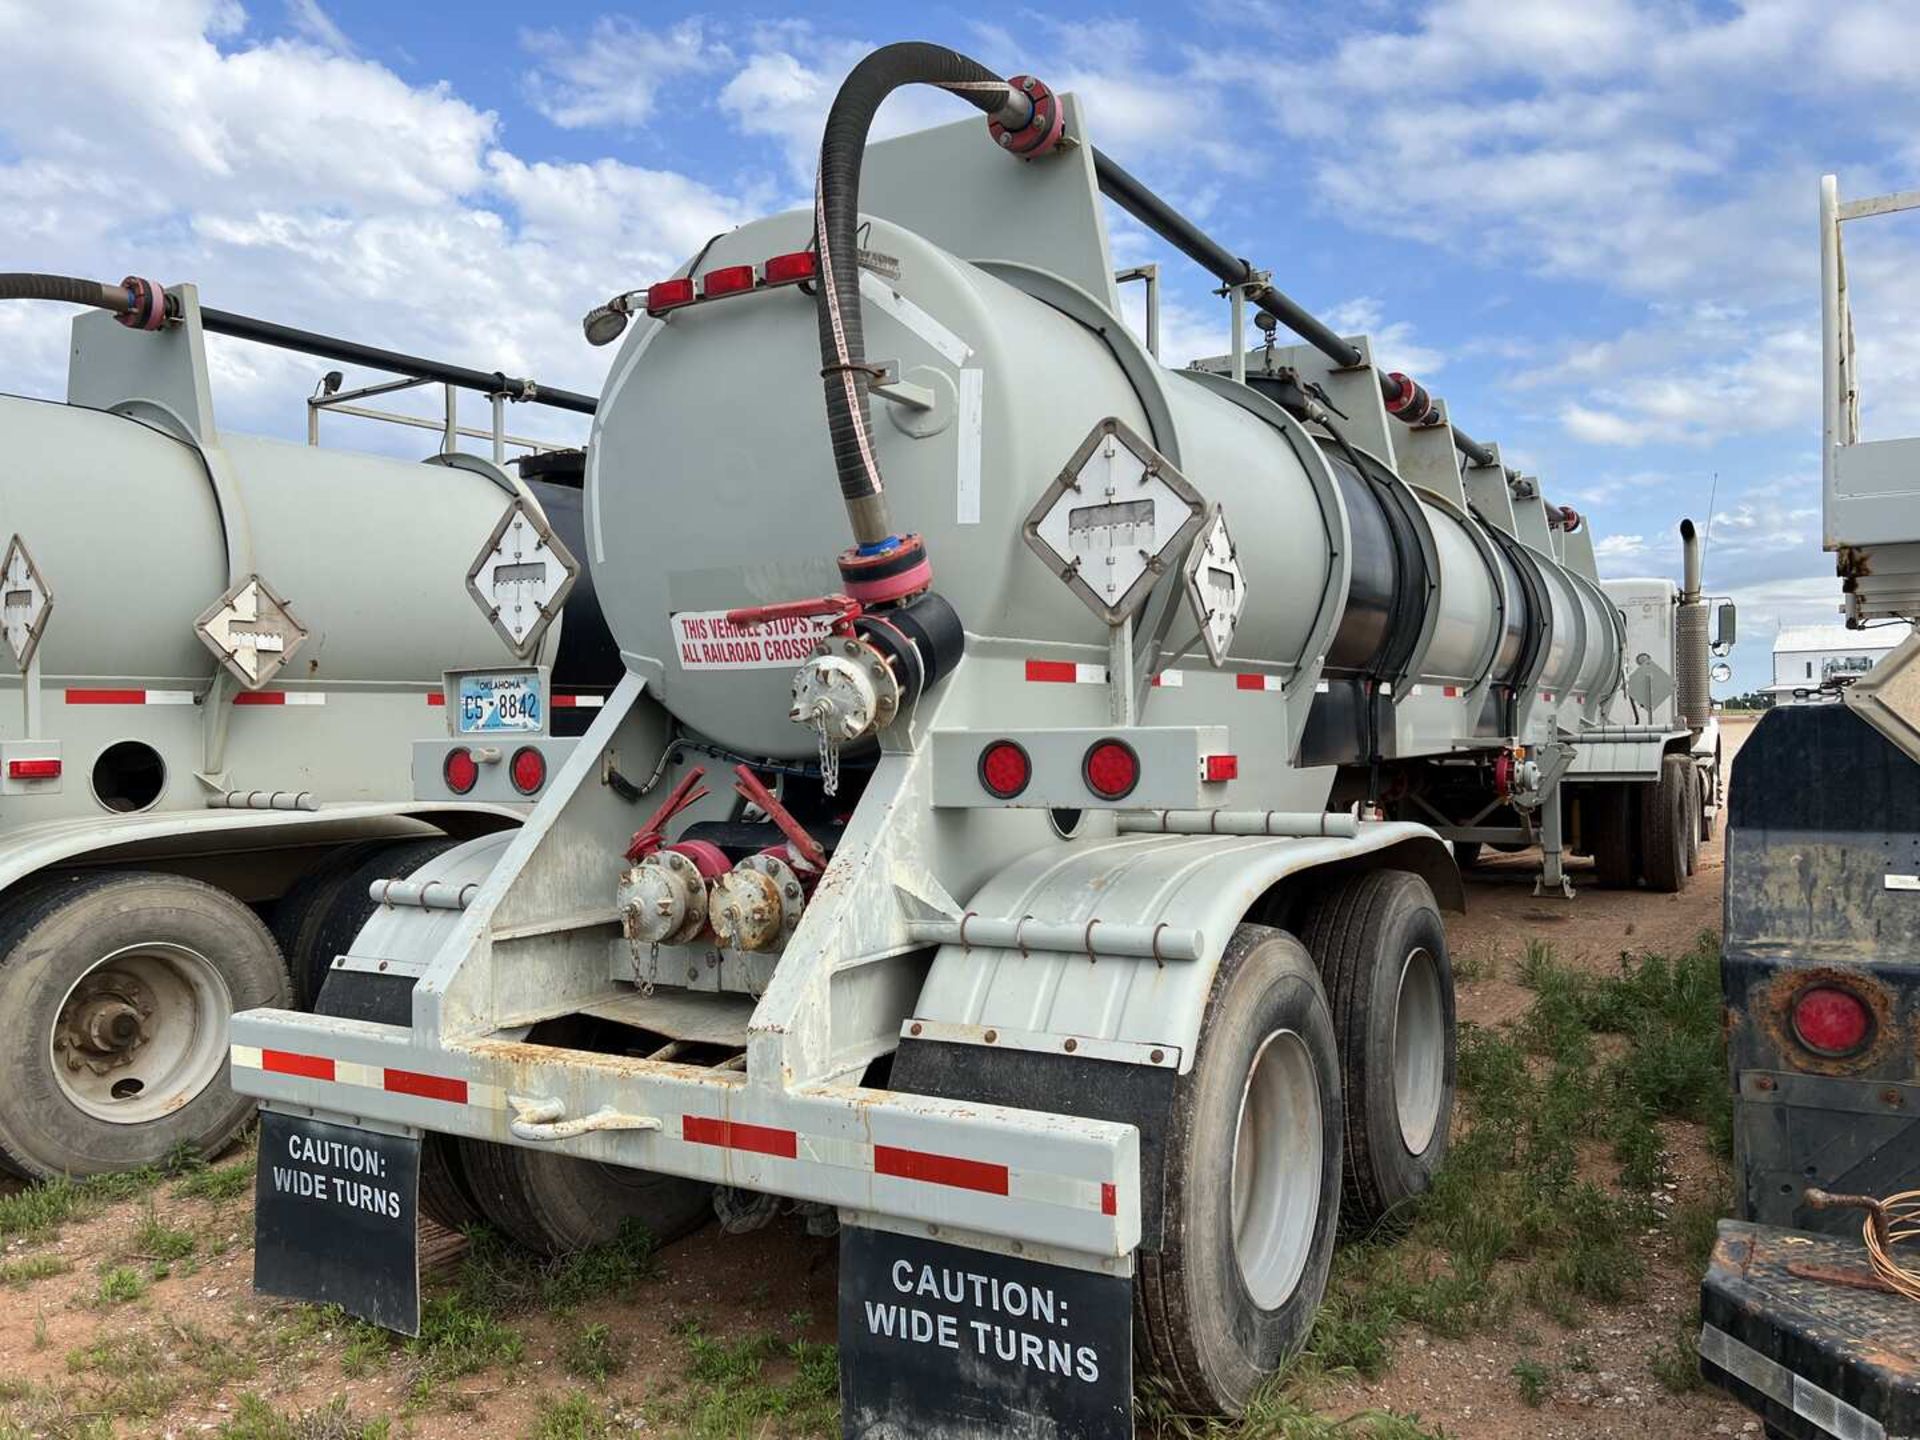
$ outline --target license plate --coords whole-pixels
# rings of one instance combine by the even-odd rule
[[[1131,1280],[843,1224],[839,1278],[839,1346],[844,1434],[934,1436],[1043,1433],[1061,1440],[1129,1440],[1132,1434]]]
[[[457,725],[460,734],[537,733],[544,727],[544,701],[539,674],[522,672],[499,674],[463,674],[458,677],[457,704]]]
[[[418,1194],[421,1140],[266,1111],[261,1118],[256,1194],[255,1289],[262,1293],[341,1308],[378,1325],[410,1335],[419,1331]]]

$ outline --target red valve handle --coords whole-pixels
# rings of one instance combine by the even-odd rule
[[[847,595],[838,593],[760,606],[743,607],[726,611],[726,621],[737,628],[751,628],[781,620],[821,615],[832,616],[831,628],[837,633],[845,633],[852,619],[863,612],[861,602]]]

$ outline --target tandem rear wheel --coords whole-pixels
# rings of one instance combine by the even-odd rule
[[[32,885],[0,911],[0,1008],[23,1041],[0,1048],[0,1153],[10,1168],[31,1177],[79,1176],[158,1165],[181,1151],[210,1156],[230,1143],[252,1117],[254,1105],[229,1084],[227,1022],[234,1010],[288,1004],[289,980],[273,936],[247,906],[227,892],[186,877],[150,872],[67,872]]]
[[[1137,1367],[1187,1413],[1238,1415],[1257,1388],[1305,1344],[1327,1283],[1340,1204],[1343,1105],[1334,1020],[1313,961],[1298,940],[1282,931],[1251,924],[1238,926],[1213,981],[1193,1069],[1178,1080],[1167,1124],[1163,1236],[1159,1252],[1141,1251],[1133,1301]]]

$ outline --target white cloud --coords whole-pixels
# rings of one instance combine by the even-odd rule
[[[286,7],[289,20],[297,33],[307,40],[323,49],[345,55],[354,54],[354,47],[338,26],[316,0],[287,0]]]
[[[1343,334],[1364,333],[1371,337],[1374,359],[1377,367],[1388,372],[1401,372],[1423,381],[1441,371],[1445,363],[1444,353],[1414,341],[1412,324],[1405,321],[1385,322],[1381,303],[1373,297],[1359,297],[1331,306],[1321,317],[1331,328]]]
[[[714,73],[732,59],[726,45],[709,38],[704,22],[692,18],[664,30],[648,30],[620,16],[602,16],[583,37],[550,30],[523,35],[523,43],[541,62],[527,80],[528,98],[543,115],[565,129],[595,126],[636,127],[652,119],[662,85],[685,76]]]

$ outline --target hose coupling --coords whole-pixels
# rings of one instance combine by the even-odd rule
[[[1008,103],[988,118],[989,133],[996,145],[1023,159],[1032,160],[1058,149],[1064,134],[1064,110],[1057,95],[1043,82],[1030,75],[1016,75],[1007,81],[1012,91]]]

